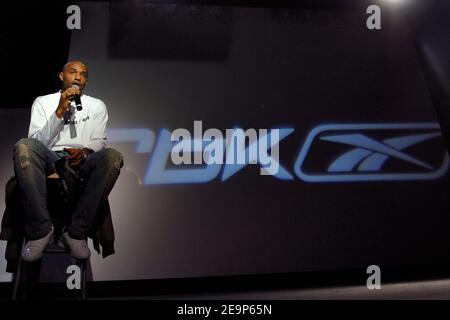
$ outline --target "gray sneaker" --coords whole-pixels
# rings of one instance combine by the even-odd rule
[[[21,254],[21,256],[24,261],[31,262],[38,260],[43,257],[43,253],[46,247],[50,241],[53,235],[54,230],[52,225],[50,232],[42,238],[36,240],[32,240],[28,241],[22,249]]]
[[[62,235],[66,243],[69,247],[71,252],[71,256],[78,259],[89,259],[91,254],[90,250],[85,239],[81,240],[75,239],[70,237],[68,233],[69,232],[64,232]]]

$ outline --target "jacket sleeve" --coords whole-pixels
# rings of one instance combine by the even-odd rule
[[[95,152],[100,151],[106,148],[106,132],[108,119],[108,115],[107,111],[106,106],[103,101],[100,100],[99,104],[98,111],[94,116],[93,123],[94,128],[92,132],[90,141],[85,147],[94,151]]]
[[[28,137],[36,139],[42,142],[47,148],[51,149],[57,141],[59,134],[64,128],[64,120],[58,118],[54,112],[49,116],[47,116],[44,108],[41,101],[40,97],[35,99],[35,100],[32,106],[31,115],[31,119],[29,129]]]

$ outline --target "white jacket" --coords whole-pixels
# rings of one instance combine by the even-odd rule
[[[55,114],[60,98],[60,91],[49,95],[37,97],[32,105],[30,126],[28,136],[30,138],[34,138],[40,141],[50,149],[54,151],[59,151],[65,148],[89,148],[96,152],[106,148],[106,131],[108,116],[106,106],[103,101],[83,94],[81,97],[81,101],[83,108],[80,112],[76,110],[74,102],[72,102],[70,109],[61,120]],[[70,119],[70,123],[66,124],[65,118]]]

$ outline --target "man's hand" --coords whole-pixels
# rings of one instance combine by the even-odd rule
[[[61,92],[61,94],[58,106],[55,112],[57,117],[61,119],[65,113],[69,110],[71,101],[73,100],[76,94],[80,94],[80,89],[77,87],[71,87]]]
[[[64,151],[68,152],[70,156],[66,156],[66,160],[69,161],[69,165],[72,166],[80,166],[82,162],[92,151],[89,151],[89,149],[84,149],[68,148],[64,148]]]

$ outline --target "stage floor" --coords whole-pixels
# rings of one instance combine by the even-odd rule
[[[156,299],[169,300],[173,299],[178,300],[237,300],[241,299],[248,300],[310,300],[347,299],[351,300],[358,299],[437,299],[450,299],[450,279],[442,279],[440,280],[394,283],[382,285],[381,290],[370,290],[363,286],[348,286],[332,287],[316,289],[295,289],[259,291],[233,292],[218,292],[187,294],[177,294],[159,295],[144,297],[135,297],[131,299]]]

